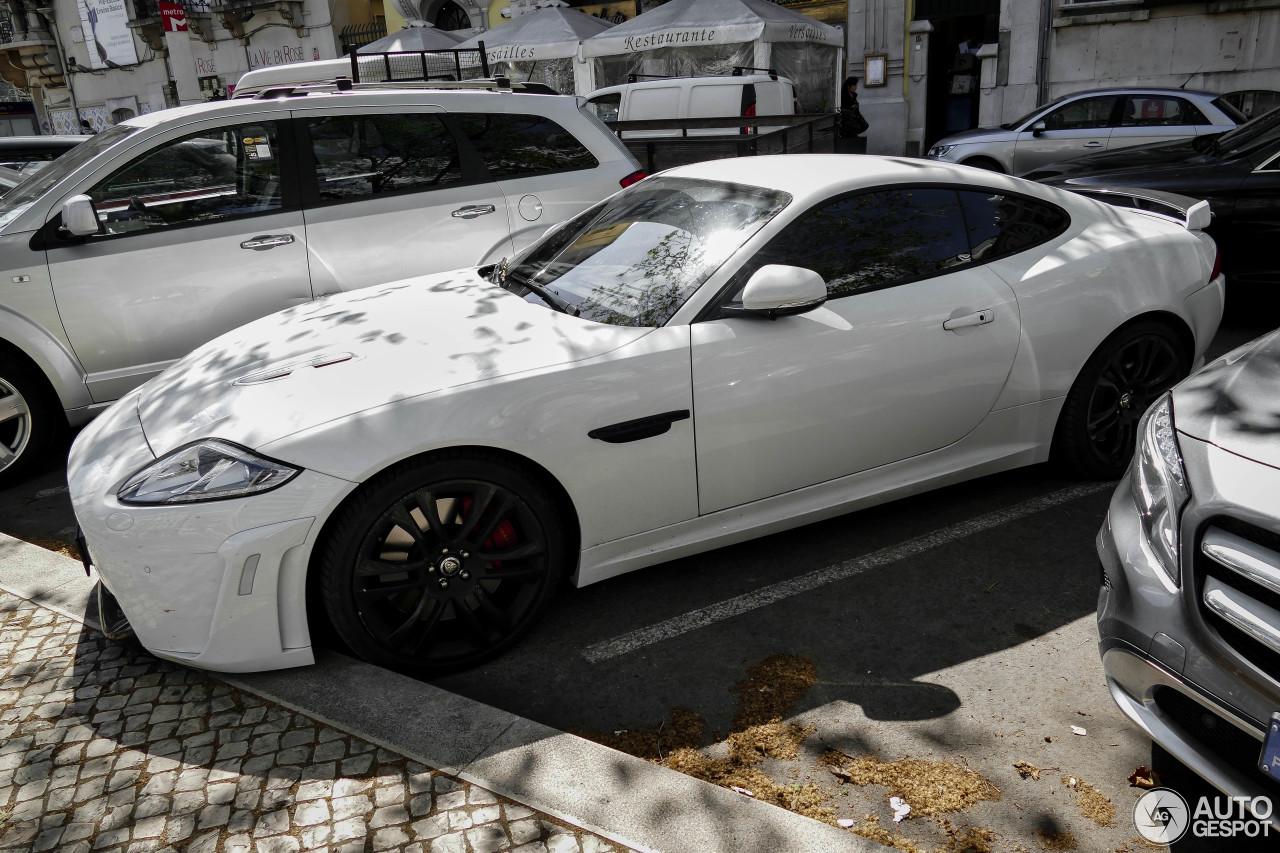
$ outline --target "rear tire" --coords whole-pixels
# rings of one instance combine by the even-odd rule
[[[65,422],[55,400],[40,376],[31,367],[9,356],[0,353],[0,489],[19,483],[37,466],[43,464],[65,428]]]
[[[334,517],[319,553],[320,596],[335,631],[354,652],[367,660],[414,674],[431,675],[472,667],[501,654],[532,629],[551,601],[566,564],[563,528],[553,499],[532,472],[495,454],[451,452],[395,467],[369,481]]]
[[[1165,324],[1153,321],[1142,321],[1119,330],[1103,342],[1084,365],[1068,393],[1056,427],[1051,456],[1055,463],[1069,473],[1091,479],[1117,479],[1123,475],[1135,449],[1138,422],[1153,402],[1190,372],[1191,355],[1175,331]]]

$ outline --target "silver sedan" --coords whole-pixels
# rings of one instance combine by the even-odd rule
[[[1039,107],[1019,119],[996,128],[980,128],[951,135],[932,145],[926,157],[1020,175],[1047,164],[1111,149],[1171,141],[1185,137],[1226,132],[1245,120],[1242,114],[1220,96],[1209,92],[1174,89],[1097,89],[1066,95]]]

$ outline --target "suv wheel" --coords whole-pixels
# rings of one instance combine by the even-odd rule
[[[0,355],[0,489],[20,481],[35,466],[43,462],[61,431],[62,422],[49,394],[32,369],[7,356]]]

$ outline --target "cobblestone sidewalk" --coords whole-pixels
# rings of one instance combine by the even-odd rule
[[[75,621],[0,590],[0,850],[135,853],[153,851],[289,853],[314,850],[431,853],[617,853],[625,848],[559,823],[518,804],[241,691],[197,671],[158,660],[134,644],[117,645]]]

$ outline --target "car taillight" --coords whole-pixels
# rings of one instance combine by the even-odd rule
[[[1215,253],[1215,259],[1209,280],[1212,281],[1217,278],[1221,271],[1221,252],[1218,248]]]
[[[632,185],[637,183],[647,177],[647,173],[643,170],[638,170],[626,176],[620,180],[620,186],[624,189]]]

